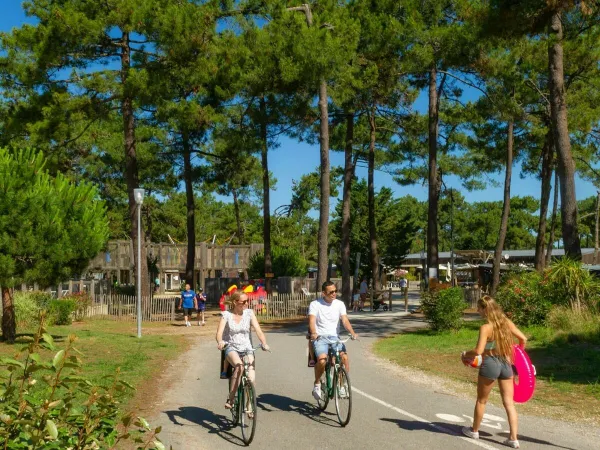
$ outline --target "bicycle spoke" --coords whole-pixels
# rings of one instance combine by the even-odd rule
[[[342,365],[337,372],[337,376],[334,382],[334,391],[336,411],[340,425],[344,427],[349,423],[351,415],[352,401],[352,394],[350,380],[345,368]]]

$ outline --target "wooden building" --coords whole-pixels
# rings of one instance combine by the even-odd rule
[[[235,245],[226,245],[222,246],[204,243],[196,244],[194,269],[195,285],[203,287],[207,278],[238,278],[247,270],[250,258],[254,254],[263,250],[263,244]],[[84,277],[100,280],[108,280],[112,283],[116,282],[123,285],[133,284],[135,280],[134,265],[134,246],[131,240],[110,240],[107,245],[106,250],[97,255],[90,263]],[[146,247],[147,255],[150,261],[156,260],[159,282],[159,292],[179,291],[181,282],[185,277],[185,271],[187,256],[187,246],[183,245],[147,243]]]

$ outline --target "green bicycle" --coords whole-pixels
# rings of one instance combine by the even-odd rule
[[[348,374],[342,363],[340,354],[341,344],[347,342],[350,337],[343,340],[339,339],[333,341],[325,337],[320,337],[317,339],[324,339],[329,345],[328,355],[324,374],[321,378],[321,397],[317,402],[318,407],[322,412],[327,408],[330,399],[335,399],[336,412],[340,426],[345,427],[349,422],[351,417],[352,401],[352,395],[350,379]]]
[[[243,363],[243,370],[233,406],[230,410],[232,417],[232,423],[234,427],[240,424],[242,435],[242,439],[245,445],[250,445],[255,434],[257,419],[257,401],[256,390],[254,384],[250,379],[249,374],[250,362],[248,356],[263,347],[260,345],[252,348],[252,350],[240,355]],[[234,380],[230,379],[230,386]]]

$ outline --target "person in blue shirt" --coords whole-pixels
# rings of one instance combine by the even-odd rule
[[[183,306],[185,325],[187,327],[191,326],[191,324],[189,321],[189,318],[197,307],[196,294],[191,288],[189,283],[186,283],[185,287],[185,291],[182,291],[181,295],[181,299],[179,307],[182,308]]]

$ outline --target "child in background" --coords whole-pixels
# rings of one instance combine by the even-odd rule
[[[198,293],[196,294],[197,308],[198,312],[197,314],[198,326],[204,326],[205,324],[205,319],[204,314],[205,310],[206,296],[203,292],[203,288],[198,288]]]

